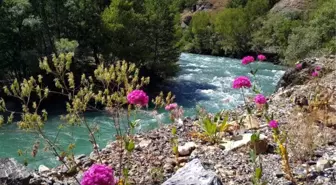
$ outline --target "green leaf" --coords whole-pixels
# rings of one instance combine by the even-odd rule
[[[129,170],[127,168],[123,168],[123,172],[122,170],[123,176],[127,178],[129,175]]]
[[[262,173],[262,169],[260,168],[256,168],[255,171],[255,175],[256,179],[259,179],[257,180],[261,179]]]
[[[129,140],[125,141],[126,146],[126,150],[129,152],[132,152],[134,150],[135,146],[135,144],[133,140]]]
[[[212,136],[216,134],[217,129],[217,125],[211,121],[212,120],[208,117],[207,117],[203,119],[203,128],[205,132],[208,136]]]
[[[172,127],[172,135],[176,135],[177,134],[177,130],[176,127]]]
[[[173,153],[176,154],[178,153],[178,147],[179,146],[175,145],[173,147]]]
[[[250,156],[252,163],[255,163],[256,159],[256,153],[252,150],[250,150]]]
[[[259,134],[255,133],[251,135],[251,142],[255,142],[259,140]]]

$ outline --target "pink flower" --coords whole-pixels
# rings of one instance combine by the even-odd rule
[[[263,61],[266,60],[266,56],[265,56],[261,54],[260,53],[257,57],[259,61]]]
[[[242,64],[245,65],[250,64],[248,63],[254,62],[255,58],[254,60],[254,57],[250,56],[247,56],[242,59]]]
[[[102,165],[94,164],[85,172],[81,181],[81,185],[115,185],[115,182],[113,169],[105,165]]]
[[[245,88],[249,88],[251,87],[251,83],[248,77],[244,76],[240,76],[236,78],[233,82],[233,88],[235,89],[239,89],[245,87]]]
[[[255,96],[254,100],[256,104],[266,104],[267,101],[264,95],[260,94],[259,94]]]
[[[320,71],[322,68],[320,66],[316,66],[315,69],[316,71]]]
[[[146,106],[148,103],[149,99],[145,92],[141,90],[134,90],[128,94],[127,97],[128,103],[135,105]]]
[[[274,129],[278,128],[278,122],[276,120],[272,120],[269,122],[269,126]]]
[[[320,74],[318,72],[314,70],[312,73],[313,78],[314,77],[316,77]]]
[[[300,70],[301,68],[302,70],[302,64],[300,63],[298,64],[296,64],[296,69]]]
[[[170,103],[172,104],[166,105],[165,110],[170,111],[175,109],[179,106],[175,103]]]

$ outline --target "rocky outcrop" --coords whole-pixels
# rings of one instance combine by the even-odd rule
[[[178,170],[177,171],[174,175],[161,185],[222,185],[222,183],[219,178],[214,172],[204,169],[199,159],[194,159]]]
[[[32,177],[32,175],[30,171],[23,165],[17,162],[15,159],[11,158],[2,158],[4,159],[0,159],[0,184],[3,185],[28,185],[29,183],[29,181]]]
[[[306,9],[309,4],[312,1],[310,0],[280,0],[279,2],[275,4],[273,8],[272,8],[270,12],[273,13],[291,14],[299,13]]]
[[[319,58],[307,58],[299,61],[298,63],[302,64],[302,66],[300,69],[292,68],[288,69],[281,79],[280,80],[277,85],[277,89],[291,87],[295,85],[302,85],[304,84],[312,78],[311,74],[317,66],[321,66],[322,70],[321,72],[326,73],[335,70],[335,55],[329,55],[331,56],[327,56]]]

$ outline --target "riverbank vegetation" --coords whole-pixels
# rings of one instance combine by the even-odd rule
[[[77,75],[83,72],[92,72],[92,66],[102,63],[113,63],[118,60],[126,60],[135,64],[142,69],[141,73],[152,77],[156,80],[163,79],[174,76],[178,69],[177,63],[180,52],[178,43],[179,23],[179,9],[189,4],[187,2],[178,0],[115,0],[111,1],[101,0],[96,1],[90,0],[49,0],[45,1],[35,0],[5,0],[0,2],[0,75],[0,80],[22,79],[41,72],[38,66],[39,60],[46,56],[50,63],[52,53],[69,52],[75,52],[73,66]]]
[[[291,12],[289,8],[281,11],[273,10],[275,4],[280,1],[258,0],[233,0],[228,3],[226,8],[218,10],[198,11],[194,12],[189,26],[185,28],[183,32],[182,43],[184,51],[198,53],[236,57],[241,57],[247,53],[267,53],[271,55],[277,55],[283,64],[293,65],[299,59],[311,56],[335,53],[336,49],[335,42],[335,28],[336,16],[335,1],[331,0],[324,0],[312,1],[306,5],[306,9]]]

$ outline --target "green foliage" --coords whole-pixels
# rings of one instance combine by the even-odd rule
[[[20,79],[41,73],[38,67],[40,58],[53,55],[51,53],[75,52],[73,67],[79,69],[73,72],[79,74],[83,72],[92,73],[92,64],[97,65],[103,61],[114,62],[118,60],[125,60],[135,63],[146,74],[164,79],[175,75],[178,70],[177,61],[180,53],[178,45],[179,4],[180,0],[159,1],[149,0],[137,1],[133,0],[123,1],[117,0],[113,1],[97,0],[47,0],[43,1],[35,0],[5,0],[0,6],[0,44],[4,46],[0,48],[0,60],[1,74],[0,79]],[[186,0],[183,4],[192,3]],[[50,57],[47,62],[51,62]]]
[[[336,52],[335,43],[334,44],[335,39],[336,17],[336,11],[334,7],[336,6],[336,2],[331,0],[325,1],[319,1],[317,8],[310,13],[309,17],[309,21],[293,30],[293,34],[289,38],[288,42],[288,46],[286,50],[286,59],[288,63],[292,64],[295,60],[311,55],[319,55],[323,53],[329,54]]]
[[[267,12],[271,7],[269,3],[269,0],[249,0],[246,5],[245,7],[245,11],[248,12],[249,17],[250,21],[254,21],[259,17],[266,14]]]
[[[79,45],[77,41],[70,41],[67,39],[65,39],[61,38],[60,40],[55,42],[55,46],[58,54],[63,53],[75,52],[75,50],[78,46]]]
[[[250,37],[249,23],[248,20],[249,20],[248,15],[243,8],[239,8],[235,9],[228,8],[219,13],[216,17],[215,22],[215,28],[221,37],[222,49],[227,53],[239,53],[248,50],[248,41]]]
[[[259,29],[253,33],[252,38],[253,49],[256,50],[261,50],[262,48],[266,48],[275,47],[280,54],[284,55],[283,51],[285,50],[288,44],[288,38],[292,33],[293,29],[300,25],[300,21],[298,20],[293,20],[287,17],[280,14],[270,14],[265,18],[267,19],[263,21],[261,29]]]
[[[232,0],[225,9],[218,11],[208,11],[198,12],[194,14],[190,25],[183,30],[183,35],[180,42],[183,46],[183,50],[190,52],[212,54],[239,57],[250,52],[265,52],[279,55],[280,61],[284,61],[287,64],[293,64],[299,59],[312,55],[330,54],[335,52],[336,48],[335,39],[335,14],[335,1],[330,0],[322,1],[312,1],[309,5],[310,9],[292,14],[268,12],[279,0]]]
[[[248,0],[231,0],[229,4],[228,3],[228,8],[241,8],[245,7],[246,3],[247,5]]]
[[[227,122],[229,118],[229,114],[224,112],[220,112],[213,116],[206,113],[207,112],[201,111],[199,110],[200,117],[198,123],[203,132],[202,134],[204,134],[209,141],[213,143],[217,143],[220,142],[220,138],[219,133],[221,133],[226,132],[229,128],[230,125]]]
[[[165,78],[175,75],[178,70],[177,62],[179,55],[179,50],[177,46],[178,39],[176,34],[177,30],[175,26],[178,21],[176,16],[179,10],[171,4],[173,0],[166,1],[162,0],[158,1],[150,0],[145,0],[142,4],[137,4],[136,1],[122,1],[116,0],[103,12],[102,17],[104,23],[110,33],[114,47],[111,48],[112,52],[118,57],[144,66],[148,70],[152,70],[152,72],[156,77]]]

